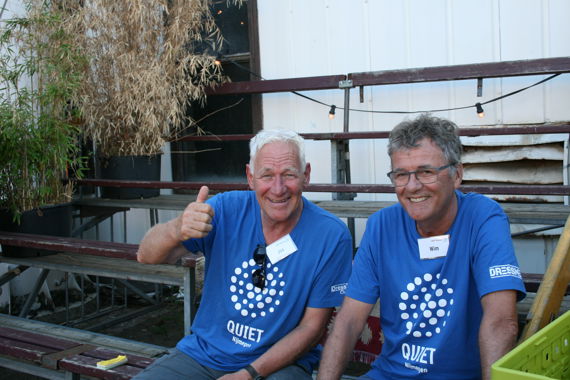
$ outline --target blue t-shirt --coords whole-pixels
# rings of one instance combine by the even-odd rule
[[[490,292],[513,289],[519,291],[519,299],[524,298],[525,290],[511,240],[508,219],[499,205],[487,197],[472,193],[466,194],[456,191],[458,212],[449,232],[449,244],[446,256],[433,259],[420,259],[418,240],[422,238],[417,231],[415,222],[399,204],[379,211],[370,217],[356,257],[346,296],[373,305],[379,297],[381,324],[385,340],[381,353],[367,375],[373,379],[419,378],[426,379],[481,379],[478,335],[482,314],[481,297]]]
[[[261,221],[260,208],[253,191],[233,191],[217,195],[207,201],[214,208],[213,229],[204,239],[191,239],[183,243],[188,250],[203,252],[206,259],[202,302],[192,326],[192,334],[186,336],[177,344],[178,348],[205,366],[224,371],[236,371],[251,363],[297,326],[303,316],[306,307],[325,308],[340,306],[351,270],[352,252],[352,240],[347,227],[340,219],[303,198],[303,210],[300,218],[290,235],[297,248],[295,252],[273,265],[268,259],[266,264],[267,286],[262,290],[252,285],[251,274],[259,267],[253,259],[253,253],[258,244],[265,244]],[[321,347],[317,347],[296,362],[310,370],[319,359]]]

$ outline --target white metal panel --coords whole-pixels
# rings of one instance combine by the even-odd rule
[[[508,135],[486,136],[469,137],[465,136],[461,137],[462,144],[465,146],[514,146],[531,145],[544,144],[556,142],[563,142],[568,140],[568,134],[538,134],[536,135]]]
[[[564,56],[570,56],[570,24],[567,20],[570,10],[570,2],[566,0],[495,0],[467,1],[438,0],[434,1],[394,0],[258,0],[261,74],[265,79],[273,79],[367,71]],[[500,79],[484,79],[483,97],[476,98],[476,80],[421,84],[378,86],[364,88],[364,102],[360,103],[357,89],[351,90],[350,107],[354,109],[412,111],[464,106],[486,101],[534,83],[545,76]],[[488,126],[570,120],[570,75],[562,75],[547,83],[505,99],[484,106],[486,115],[483,119],[478,118],[473,109],[436,113],[437,116],[449,117],[461,126]],[[263,120],[265,128],[286,127],[302,132],[340,132],[343,128],[343,111],[338,108],[335,120],[328,120],[328,108],[288,93],[263,94]],[[351,141],[352,183],[385,183],[390,164],[386,151],[386,140],[356,141]],[[388,131],[405,118],[411,118],[417,115],[357,113],[350,112],[350,131]],[[330,147],[327,142],[307,142],[307,157],[313,168],[311,182],[330,182]],[[548,142],[549,136],[486,136],[475,138],[461,138],[466,145],[492,145],[521,146]],[[328,104],[343,105],[343,90],[302,92]],[[566,185],[568,173],[567,135],[554,141],[564,141],[566,152],[562,164]],[[392,194],[360,194],[357,199],[396,199]],[[365,220],[357,222],[357,242],[364,227]],[[314,199],[321,199],[325,194],[307,194]],[[138,234],[129,230],[129,240]],[[543,197],[548,200],[560,197]],[[122,225],[118,219],[114,225]]]
[[[544,243],[542,239],[514,238],[513,243],[520,269],[524,273],[544,273],[548,263],[545,256],[544,247]]]
[[[292,54],[291,47],[298,41],[294,41],[291,37],[291,29],[292,25],[290,16],[291,10],[291,1],[285,0],[279,1],[261,0],[257,2],[258,10],[259,38],[261,65],[261,75],[267,79],[275,79],[291,77],[292,67]]]
[[[544,53],[546,57],[570,56],[570,24],[568,21],[568,15],[570,15],[570,1],[564,0],[548,0],[547,19],[547,38],[544,42]],[[544,106],[546,115],[546,121],[560,121],[569,119],[570,107],[568,107],[568,102],[570,82],[570,75],[565,74],[548,83],[546,87],[545,102]]]
[[[466,181],[476,181],[478,182],[487,181],[495,183],[499,182],[513,184],[561,184],[563,180],[561,166],[559,163],[552,161],[535,161],[533,165],[523,166],[520,162],[510,161],[512,162],[488,164],[466,164],[463,179]]]
[[[368,71],[370,66],[369,62],[370,52],[368,28],[369,19],[367,17],[369,3],[365,1],[326,0],[324,10],[316,10],[314,14],[308,15],[314,23],[314,15],[324,14],[324,28],[317,37],[317,44],[322,44],[323,36],[328,41],[326,54],[321,57],[315,57],[317,61],[325,56],[327,71],[331,74],[335,74],[362,71]],[[304,4],[310,3],[305,0],[296,0]],[[318,69],[318,65],[314,65],[312,69]],[[320,75],[317,70],[316,75]]]
[[[515,60],[541,58],[543,56],[544,30],[542,25],[543,21],[544,11],[543,4],[546,5],[546,1],[526,0],[501,0],[499,2],[501,51],[500,60]]]
[[[546,145],[533,146],[511,147],[485,148],[472,149],[466,150],[462,156],[462,161],[464,164],[475,163],[492,163],[513,161],[526,160],[550,160],[557,161],[556,165],[561,176],[562,174],[562,163],[564,156],[564,148],[562,144],[544,144]]]

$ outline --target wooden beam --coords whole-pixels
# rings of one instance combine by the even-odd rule
[[[506,135],[548,134],[559,133],[570,133],[570,122],[555,123],[530,125],[510,125],[491,127],[469,127],[459,128],[459,135],[472,137],[477,136]],[[313,133],[299,133],[305,140],[345,140],[368,139],[385,139],[389,137],[390,131],[354,131],[352,132],[335,132]],[[251,134],[231,134],[227,135],[214,135],[184,136],[176,140],[178,141],[248,141],[255,135]]]
[[[540,285],[538,291],[531,308],[527,316],[527,321],[520,339],[521,342],[528,338],[553,320],[558,314],[563,297],[570,282],[570,216],[569,216],[559,240],[546,272]]]
[[[250,190],[247,183],[192,182],[172,181],[146,181],[124,180],[90,179],[81,179],[75,181],[77,185],[100,186],[132,188],[147,188],[199,190],[201,186],[206,185],[212,190],[218,191],[241,190]],[[487,194],[538,195],[566,195],[570,194],[570,186],[564,185],[464,185],[459,189],[465,192],[475,192]],[[367,193],[393,193],[394,189],[392,185],[388,184],[311,184],[305,187],[304,191],[309,192],[344,192]]]
[[[399,70],[389,70],[370,72],[353,73],[348,75],[348,78],[352,80],[354,86],[362,86],[428,82],[475,79],[534,75],[551,74],[570,72],[570,57],[552,58],[496,62],[447,66],[443,66],[407,69]]]
[[[246,81],[226,83],[206,91],[208,95],[246,94],[282,92],[310,90],[338,89],[340,81],[347,79],[351,80],[354,87],[363,86],[442,81],[521,76],[549,74],[564,73],[570,72],[570,57],[550,58],[496,62],[474,64],[443,66],[353,73],[337,75],[265,80]]]

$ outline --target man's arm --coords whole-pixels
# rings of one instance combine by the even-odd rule
[[[141,242],[137,254],[137,261],[148,264],[173,263],[181,256],[188,252],[181,243],[186,240],[192,238],[201,238],[207,235],[213,229],[211,224],[214,213],[212,207],[208,204],[204,203],[208,196],[208,187],[202,186],[195,202],[190,203],[181,215],[174,219],[162,224],[158,224],[153,227],[146,233]]]
[[[518,330],[518,321],[516,307],[516,291],[512,290],[506,290],[489,293],[482,297],[483,316],[480,327],[479,336],[479,343],[481,360],[482,376],[484,380],[490,379],[491,375],[491,365],[515,346]]]
[[[332,308],[315,308],[307,307],[303,317],[297,327],[276,343],[268,350],[251,364],[259,374],[265,377],[295,362],[295,360],[314,347],[321,339],[333,310]],[[252,379],[248,372],[243,369],[220,378],[226,380],[232,379],[236,380],[240,379],[247,380]]]
[[[318,375],[318,379],[328,380],[340,378],[342,374],[356,343],[356,342],[362,331],[370,313],[374,305],[365,303],[345,296],[342,306],[335,319],[332,331],[329,335],[326,342],[319,368]]]

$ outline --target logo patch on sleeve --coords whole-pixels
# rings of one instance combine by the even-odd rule
[[[505,265],[501,265],[493,266],[489,268],[490,276],[492,279],[494,278],[509,277],[513,277],[521,279],[521,272],[518,267],[511,265],[507,264]]]
[[[339,284],[331,286],[331,293],[339,292],[340,294],[344,294],[346,290],[348,284],[346,283],[343,283]]]

